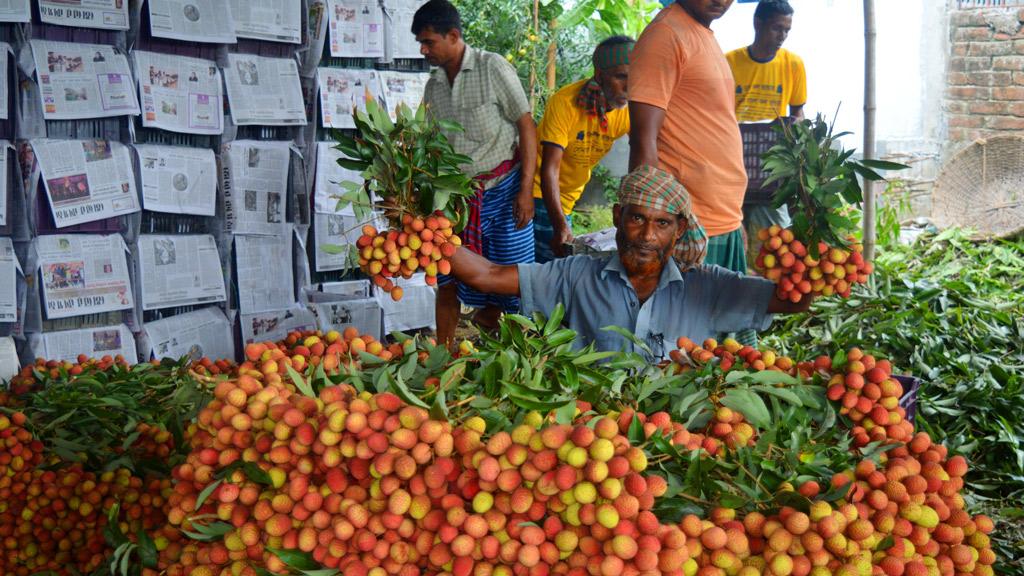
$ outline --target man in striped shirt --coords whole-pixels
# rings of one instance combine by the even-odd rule
[[[424,56],[434,68],[425,89],[424,102],[431,117],[459,123],[465,131],[447,133],[455,150],[473,159],[464,169],[478,180],[480,192],[470,207],[470,223],[462,233],[465,246],[495,262],[511,265],[534,262],[533,227],[533,186],[537,157],[536,128],[529,103],[515,70],[502,56],[470,47],[462,39],[460,14],[448,0],[430,0],[415,13],[412,28]],[[479,310],[473,319],[483,328],[495,328],[501,312],[518,312],[519,298],[482,293],[447,277],[440,280],[436,308],[437,336],[440,343],[451,344],[458,321],[459,301]]]

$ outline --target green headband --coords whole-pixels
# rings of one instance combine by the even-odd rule
[[[629,56],[636,42],[629,42],[622,42],[601,46],[596,49],[593,56],[593,62],[596,70],[606,70],[621,65],[629,65]]]

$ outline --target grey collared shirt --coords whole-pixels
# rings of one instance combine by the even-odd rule
[[[717,266],[706,266],[681,273],[676,265],[665,266],[653,295],[641,304],[616,251],[612,256],[596,257],[581,255],[551,261],[544,264],[518,264],[522,312],[528,315],[536,311],[549,315],[559,302],[565,306],[564,324],[578,333],[577,347],[594,342],[598,350],[641,352],[633,343],[614,332],[601,329],[614,324],[629,330],[648,346],[657,360],[667,358],[679,337],[685,336],[698,343],[717,334],[748,329],[765,330],[773,318],[767,311],[775,287],[771,282],[759,277],[742,275]]]
[[[472,48],[467,44],[460,70],[453,83],[449,84],[445,70],[441,68],[434,69],[425,87],[424,100],[430,114],[435,118],[456,122],[464,128],[464,132],[446,134],[455,150],[472,158],[473,162],[463,168],[471,176],[492,170],[513,157],[518,141],[517,119],[531,112],[530,105],[514,67],[500,55]]]

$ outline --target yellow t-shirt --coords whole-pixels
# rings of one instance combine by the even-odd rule
[[[563,210],[566,215],[571,213],[591,176],[592,169],[608,152],[616,139],[630,131],[628,107],[607,112],[608,130],[603,133],[598,119],[576,105],[575,100],[586,79],[562,88],[548,99],[544,115],[538,128],[538,137],[542,147],[546,142],[563,148],[559,177],[560,196]],[[540,183],[543,153],[541,149],[534,185],[534,198],[542,198]]]
[[[735,85],[736,114],[739,122],[755,122],[774,119],[788,115],[788,106],[800,106],[805,104],[807,99],[806,74],[803,62],[799,56],[784,49],[780,49],[771,61],[762,63],[751,58],[747,47],[728,52],[726,57],[733,74]]]

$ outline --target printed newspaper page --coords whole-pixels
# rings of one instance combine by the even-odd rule
[[[0,226],[5,226],[7,223],[7,208],[8,192],[7,188],[9,179],[8,174],[8,163],[9,151],[11,147],[9,141],[0,139]]]
[[[304,306],[294,305],[290,308],[274,311],[248,314],[244,313],[240,314],[241,331],[244,340],[243,344],[248,344],[254,342],[276,341],[284,339],[291,330],[301,330],[316,329],[317,325],[316,316]]]
[[[8,381],[18,374],[20,367],[20,363],[13,337],[8,336],[0,338],[0,380],[4,381]],[[3,0],[0,0],[0,5],[2,5]]]
[[[231,0],[230,4],[235,25],[235,32],[238,37],[297,44],[301,43],[301,16],[302,4],[301,0]]]
[[[266,312],[276,310],[282,310],[294,305],[292,235],[290,231],[282,236],[235,235],[235,258],[239,308],[242,313]]]
[[[42,21],[46,23],[70,26],[118,30],[125,30],[129,29],[128,14],[128,0],[39,0],[39,10]]]
[[[57,42],[41,40],[31,40],[44,116],[45,120],[80,119],[139,114],[139,109],[127,59],[112,47],[106,45]]]
[[[17,278],[20,271],[20,265],[14,250],[12,239],[8,237],[0,237],[0,323],[12,323],[17,322]]]
[[[143,125],[183,133],[218,135],[223,133],[224,121],[222,84],[220,71],[214,61],[173,55],[141,51],[133,51],[143,113]]]
[[[97,359],[108,355],[112,357],[119,355],[131,364],[137,363],[137,354],[133,335],[126,325],[122,324],[116,326],[62,331],[40,334],[42,351],[36,348],[36,354],[49,359],[75,362],[81,353]]]
[[[313,76],[321,59],[328,29],[327,0],[308,0],[308,6],[305,36],[307,40],[300,52],[300,73],[305,79]]]
[[[226,301],[225,285],[216,243],[212,235],[140,235],[138,241],[142,305],[144,310]]]
[[[216,214],[216,183],[217,173],[215,153],[211,149],[153,145],[135,145],[139,158],[143,208],[147,210],[158,212],[212,216]]]
[[[222,188],[225,226],[229,232],[248,234],[285,235],[288,225],[286,221],[287,189],[290,155],[289,143],[282,142],[242,140],[223,145],[221,159],[223,166]]]
[[[366,93],[376,98],[381,92],[379,76],[381,72],[373,70],[326,68],[320,67],[317,72],[322,122],[322,126],[327,128],[354,129],[353,109],[365,110]]]
[[[259,124],[264,125],[303,125],[307,123],[297,65],[294,59],[270,58],[240,54],[228,54],[228,67],[225,71],[227,90],[233,122],[237,125]]]
[[[3,82],[0,82],[0,119],[7,119],[9,114],[8,106],[9,88],[8,76],[10,56],[12,55],[11,48],[7,43],[0,42],[0,75],[3,79]]]
[[[332,57],[369,58],[382,57],[384,53],[383,13],[376,0],[329,0],[329,10],[330,52]]]
[[[208,307],[202,309],[146,323],[143,328],[151,350],[145,350],[146,355],[158,358],[180,358],[187,355],[195,361],[205,357],[212,359],[235,358],[234,334],[230,323],[221,310],[215,307]]]
[[[414,14],[427,0],[386,0],[386,10],[390,16],[389,29],[392,42],[391,58],[404,59],[422,58],[419,44],[411,32],[411,28]]]
[[[235,29],[229,3],[224,0],[148,0],[152,36],[179,40],[212,43],[237,43]]]
[[[335,330],[341,333],[347,327],[352,326],[358,329],[360,334],[368,334],[377,339],[381,338],[382,310],[375,297],[359,299],[341,300],[330,302],[320,302],[309,304],[309,306],[317,317],[319,329],[324,332]]]
[[[0,22],[27,22],[31,21],[30,0],[0,0]]]
[[[62,227],[119,216],[139,211],[131,160],[127,147],[119,143],[105,140],[63,140],[38,139],[30,141],[40,167],[56,225]]]
[[[383,71],[379,73],[383,99],[386,107],[393,119],[396,117],[396,109],[403,103],[414,111],[418,108],[423,98],[429,74],[425,73],[418,73]]]
[[[354,245],[361,233],[361,227],[368,222],[380,228],[385,225],[382,215],[376,214],[363,223],[356,219],[353,207],[349,203],[338,209],[338,199],[344,192],[340,185],[341,182],[349,181],[362,184],[363,180],[359,173],[341,167],[336,161],[344,155],[330,142],[317,142],[316,174],[314,182],[314,210],[313,221],[316,246],[314,253],[314,264],[317,271],[339,270],[353,267],[348,250],[338,254],[330,254],[323,249],[324,244],[347,246]]]
[[[47,319],[64,318],[95,313],[129,309],[133,308],[133,301],[126,258],[126,247],[120,235],[76,235],[42,235],[36,239],[45,309]]]

